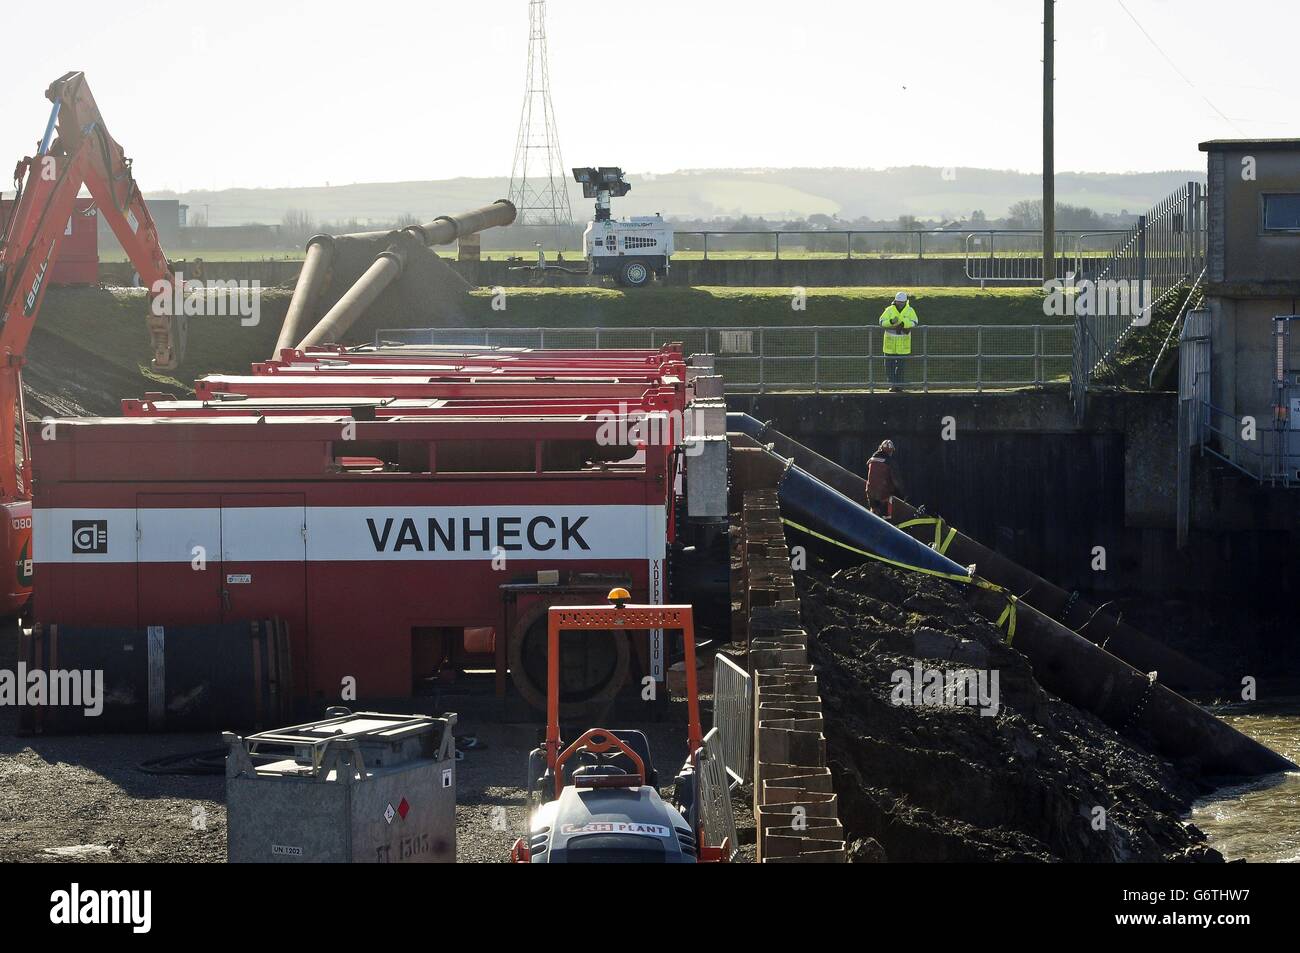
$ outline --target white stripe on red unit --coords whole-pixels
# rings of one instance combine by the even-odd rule
[[[32,516],[36,563],[192,562],[200,547],[206,560],[261,561],[476,560],[502,554],[508,559],[579,560],[663,558],[667,520],[662,506],[612,504],[583,506],[304,506],[157,508],[36,508]]]

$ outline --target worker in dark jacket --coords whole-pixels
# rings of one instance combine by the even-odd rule
[[[896,450],[894,443],[888,439],[883,441],[878,449],[868,462],[867,470],[866,493],[871,512],[886,519],[892,518],[892,498],[897,494],[902,494],[902,481],[894,458]]]

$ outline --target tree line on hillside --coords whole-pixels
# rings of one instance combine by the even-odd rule
[[[845,249],[845,237],[834,233],[845,231],[949,232],[954,233],[988,229],[1040,229],[1042,222],[1042,201],[1026,199],[1013,204],[1000,217],[990,217],[982,210],[975,210],[963,218],[951,219],[906,215],[885,219],[863,216],[848,218],[822,214],[785,218],[752,216],[701,218],[669,217],[679,234],[678,245],[681,250],[697,250],[703,243],[701,238],[680,233],[694,232],[753,233],[806,232],[796,244],[810,251],[836,252]],[[284,213],[279,226],[257,226],[273,246],[287,249],[300,248],[315,234],[343,234],[420,224],[420,217],[406,212],[390,222],[354,217],[330,221],[319,220],[309,210],[291,209]],[[549,228],[517,225],[489,230],[483,237],[484,249],[508,249],[529,253],[539,243],[548,250],[580,248],[586,221],[579,220],[573,227]],[[1059,230],[1099,231],[1128,228],[1137,218],[1125,210],[1117,214],[1102,213],[1088,207],[1056,203],[1056,225]],[[916,240],[900,235],[892,239],[897,249],[886,247],[891,239],[883,236],[879,239],[854,239],[854,250],[905,251]],[[711,238],[709,248],[767,247],[775,238],[736,235],[734,239],[717,236]],[[191,231],[207,230],[207,220],[191,215]]]
[[[927,231],[951,230],[962,231],[993,229],[1038,229],[1042,227],[1042,200],[1027,199],[1016,202],[1000,217],[990,217],[982,210],[974,210],[967,216],[955,219],[902,215],[887,220],[864,216],[848,219],[833,215],[815,214],[802,218],[774,219],[746,216],[703,219],[672,218],[678,231],[732,231],[736,232],[872,230]],[[1102,213],[1088,207],[1058,202],[1056,206],[1056,228],[1068,230],[1105,230],[1129,228],[1138,217],[1125,210],[1118,213]]]

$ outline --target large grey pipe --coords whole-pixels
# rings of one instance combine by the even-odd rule
[[[400,275],[406,263],[405,257],[411,250],[409,236],[425,246],[447,244],[461,237],[490,228],[509,225],[515,220],[517,212],[512,202],[501,198],[490,205],[454,216],[441,216],[426,224],[405,227],[399,231],[360,233],[341,237],[355,239],[394,239],[393,243],[379,255],[367,270],[330,310],[295,346],[302,348],[332,342],[339,342],[366,310]],[[297,325],[290,329],[288,314],[280,335],[281,342],[296,337],[310,310],[311,303],[305,299],[310,287],[304,289],[301,278],[290,307]],[[294,307],[299,297],[299,289],[303,289],[304,299],[295,312]],[[277,344],[277,356],[280,347],[293,347],[292,343]]]
[[[975,564],[980,575],[1016,593],[1020,599],[1144,672],[1157,671],[1161,682],[1180,690],[1198,692],[1218,690],[1227,681],[1223,676],[1086,601],[1072,594],[944,523],[945,554],[961,565]],[[727,415],[728,430],[747,434],[762,443],[771,444],[778,454],[793,459],[796,464],[857,503],[865,500],[865,480],[749,414],[732,412]],[[917,510],[900,498],[894,498],[894,524],[904,523],[916,516]],[[919,525],[902,530],[914,537],[924,539],[933,535],[933,527]]]
[[[495,227],[504,227],[514,222],[517,214],[516,207],[508,199],[500,199],[489,205],[453,216],[439,216],[427,224],[407,226],[402,230],[413,235],[427,246],[449,244],[461,237]],[[341,237],[368,239],[377,239],[388,235],[389,231],[373,231],[369,232],[353,233]]]
[[[1019,603],[1016,612],[1016,633],[1012,644],[1032,662],[1034,675],[1043,688],[1076,706],[1091,712],[1119,732],[1147,736],[1158,753],[1173,761],[1193,761],[1204,776],[1250,776],[1297,770],[1293,762],[1224,722],[1206,710],[1025,603]],[[1003,596],[972,588],[969,592],[975,608],[992,621],[998,619],[1006,607]]]
[[[1211,776],[1259,775],[1296,769],[1295,764],[1076,633],[1024,603],[1018,603],[1013,645],[1031,661],[1036,678],[1044,688],[1077,707],[1090,711],[1118,731],[1145,734],[1160,754],[1173,760],[1194,760],[1203,774]],[[792,517],[814,533],[898,564],[911,565],[952,578],[965,572],[961,567],[875,515],[785,458],[764,447],[772,482],[776,482],[783,519]],[[1007,607],[1007,594],[970,586],[967,590],[974,608],[995,623]],[[736,432],[732,444],[755,446],[754,438]]]
[[[330,267],[334,260],[335,246],[333,237],[321,234],[312,237],[307,243],[304,263],[299,276],[271,358],[278,358],[282,349],[293,347],[306,330],[314,308],[329,280]]]
[[[461,237],[491,228],[508,226],[516,220],[516,208],[509,200],[500,199],[490,205],[454,216],[439,216],[431,222],[420,226],[411,226],[408,230],[419,235],[425,244],[431,246],[451,243]]]
[[[378,256],[369,268],[297,345],[300,349],[325,343],[340,341],[345,333],[386,288],[401,275],[405,263],[403,255],[396,247],[391,246]]]

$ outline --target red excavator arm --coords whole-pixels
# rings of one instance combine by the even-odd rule
[[[30,471],[24,422],[21,375],[27,345],[46,290],[49,268],[56,257],[79,192],[84,185],[153,296],[172,294],[173,274],[158,241],[157,230],[131,172],[131,162],[109,133],[81,72],[70,72],[52,83],[45,94],[54,105],[36,156],[21,159],[15,170],[16,202],[0,240],[0,432],[12,426],[12,437],[0,438],[0,505],[6,513],[0,528],[0,554],[13,560],[15,575],[11,580],[0,566],[0,616],[20,607],[29,594],[32,562]],[[184,316],[156,315],[151,306],[148,319],[156,368],[175,368],[184,356]]]
[[[104,217],[139,274],[142,284],[156,292],[170,289],[173,274],[158,240],[156,227],[131,172],[131,163],[118,143],[110,136],[82,72],[70,72],[52,83],[45,93],[54,106],[37,154],[19,161],[14,173],[18,199],[0,244],[0,353],[8,365],[20,364],[46,289],[46,275],[61,242],[78,193],[84,184],[94,198],[98,214]],[[183,359],[184,328],[178,317],[154,315],[150,309],[149,324],[156,368],[172,369]]]

